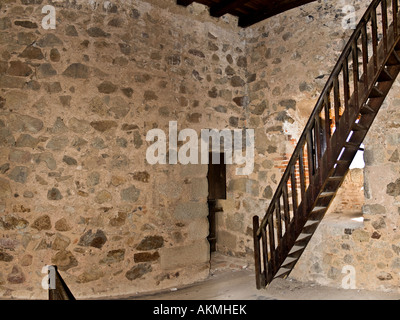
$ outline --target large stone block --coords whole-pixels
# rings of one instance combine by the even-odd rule
[[[206,202],[202,202],[191,202],[181,203],[176,206],[174,213],[174,217],[179,220],[187,221],[191,221],[195,219],[199,219],[203,217],[207,217],[208,213],[208,207]]]
[[[164,248],[160,250],[160,257],[161,267],[164,269],[171,269],[188,266],[195,264],[204,264],[209,262],[210,256],[209,242],[205,238],[204,240],[192,242],[192,243],[185,246],[180,247]]]

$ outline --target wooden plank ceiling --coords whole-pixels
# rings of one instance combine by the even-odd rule
[[[180,5],[187,6],[195,2],[208,6],[210,9],[210,15],[214,17],[220,17],[223,15],[228,13],[239,18],[238,26],[245,28],[273,16],[296,7],[312,2],[317,0],[177,0],[177,4]]]

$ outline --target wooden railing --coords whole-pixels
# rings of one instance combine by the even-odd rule
[[[61,276],[58,271],[57,266],[50,266],[55,269],[54,270],[55,282],[55,287],[53,288],[52,289],[50,285],[48,291],[48,296],[49,300],[76,300],[72,293]],[[49,269],[49,273],[51,276],[51,273]]]
[[[399,40],[399,0],[373,0],[357,26],[344,49],[325,86],[307,123],[262,221],[255,215],[253,221],[256,276],[257,287],[261,288],[271,282],[278,272],[290,251],[298,241],[307,221],[311,219],[316,221],[322,218],[341,184],[348,169],[378,110],[398,71],[391,71],[392,66],[397,67],[400,61],[394,48]],[[298,256],[288,268],[289,272],[297,261]],[[390,82],[389,88],[379,82]]]

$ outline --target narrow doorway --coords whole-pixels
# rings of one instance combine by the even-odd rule
[[[222,208],[217,207],[217,199],[226,199],[226,166],[224,157],[224,153],[214,154],[210,152],[209,154],[208,175],[207,173],[208,185],[208,201],[209,213],[208,217],[209,223],[209,233],[208,240],[210,244],[210,252],[216,252],[217,232],[217,227],[216,212],[222,212]],[[216,163],[215,159],[219,159],[219,163]]]

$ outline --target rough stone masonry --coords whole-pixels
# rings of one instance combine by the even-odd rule
[[[207,165],[150,165],[144,157],[149,143],[145,139],[147,131],[157,128],[167,132],[169,121],[177,121],[179,128],[203,129],[255,129],[255,163],[253,173],[246,177],[235,176],[236,166],[227,166],[227,199],[220,201],[225,211],[218,216],[217,251],[252,261],[251,219],[254,214],[263,215],[281,175],[280,165],[290,154],[325,82],[351,32],[342,28],[342,1],[319,1],[282,14],[244,30],[237,27],[237,20],[228,15],[218,19],[211,18],[204,6],[194,4],[186,8],[177,6],[173,0],[87,1],[1,0],[0,8],[0,296],[7,298],[48,298],[41,286],[43,265],[56,264],[76,298],[103,297],[136,294],[184,285],[207,277],[209,270]],[[366,211],[371,217],[365,228],[343,235],[353,242],[329,242],[316,272],[337,285],[342,260],[327,259],[337,252],[354,251],[345,263],[353,263],[359,272],[377,280],[364,283],[365,287],[393,287],[398,281],[399,242],[393,229],[397,222],[398,173],[397,126],[394,119],[390,125],[391,135],[386,134],[386,123],[378,127],[377,138],[370,136],[371,147],[366,179],[375,179],[373,169],[383,166],[390,171],[379,190],[369,183]],[[49,4],[56,8],[56,29],[42,29],[43,6]],[[388,143],[387,153],[374,152],[382,139]],[[358,12],[364,12],[367,2],[352,1]],[[396,105],[396,97],[389,99],[388,113]],[[327,277],[326,270],[332,267],[335,277]],[[368,258],[360,252],[371,249]],[[310,268],[301,277],[310,278]]]

